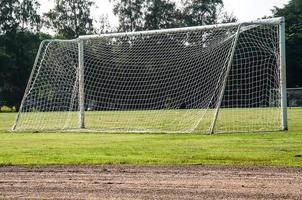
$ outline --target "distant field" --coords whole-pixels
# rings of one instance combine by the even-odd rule
[[[4,165],[17,164],[222,164],[259,165],[302,166],[302,109],[289,109],[289,132],[284,132],[232,134],[205,135],[197,134],[147,134],[121,133],[117,134],[111,133],[84,133],[74,132],[62,133],[58,132],[44,133],[19,132],[17,133],[11,133],[7,131],[13,123],[15,117],[15,113],[0,113],[0,164]]]

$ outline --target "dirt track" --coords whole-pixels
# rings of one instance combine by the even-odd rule
[[[58,199],[164,199],[273,199],[302,199],[302,168],[251,167],[187,166],[133,166],[95,165],[89,166],[56,166],[36,167],[8,166],[0,167],[0,199],[5,198],[17,198]]]

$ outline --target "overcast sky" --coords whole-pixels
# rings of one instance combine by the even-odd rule
[[[271,10],[274,6],[281,7],[289,2],[289,0],[223,0],[227,12],[232,13],[241,21],[245,21],[254,20],[262,17],[271,15]],[[97,8],[92,9],[92,15],[97,18],[102,14],[108,15],[111,25],[115,26],[118,22],[116,18],[112,13],[112,6],[109,0],[95,0]],[[53,0],[39,0],[41,4],[41,12],[47,12],[53,5]]]
[[[229,12],[233,12],[235,16],[240,20],[238,21],[245,21],[254,20],[262,17],[272,15],[271,10],[274,6],[281,7],[289,2],[289,0],[223,0],[225,7],[225,9]]]

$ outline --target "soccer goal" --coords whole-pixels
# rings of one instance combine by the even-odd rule
[[[213,25],[149,31],[118,33],[87,36],[82,36],[74,40],[46,40],[41,43],[16,121],[12,130],[87,130],[113,132],[180,132],[187,133],[196,132],[205,133],[270,131],[287,129],[287,104],[286,99],[284,18],[274,18],[250,22]]]

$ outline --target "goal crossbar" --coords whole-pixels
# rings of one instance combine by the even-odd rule
[[[94,35],[87,35],[79,36],[79,38],[77,39],[83,40],[102,37],[112,37],[127,36],[148,35],[163,33],[184,32],[194,31],[201,30],[208,30],[218,28],[223,28],[232,26],[245,25],[275,25],[280,24],[284,21],[284,17],[276,17],[278,18],[273,18],[257,20],[248,22],[239,22],[229,23],[214,25],[192,26],[194,27],[173,28],[159,30],[139,31],[128,32],[118,33],[113,33]]]

